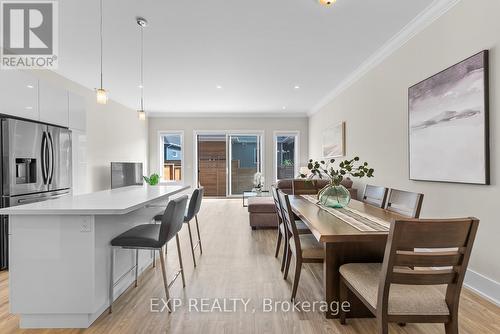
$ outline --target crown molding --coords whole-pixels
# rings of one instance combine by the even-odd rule
[[[411,21],[400,31],[389,40],[379,49],[367,59],[344,80],[322,99],[308,112],[308,116],[312,116],[360,79],[371,70],[396,51],[403,46],[415,36],[436,20],[442,16],[462,0],[436,0]]]
[[[308,116],[306,112],[294,112],[290,111],[278,112],[193,112],[170,112],[166,111],[162,112],[156,111],[147,112],[147,117],[150,118],[307,118]]]

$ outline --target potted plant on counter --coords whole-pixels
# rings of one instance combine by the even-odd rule
[[[326,162],[309,160],[307,168],[310,172],[307,176],[304,172],[300,174],[301,178],[305,178],[312,179],[316,177],[321,179],[328,178],[330,182],[330,184],[323,188],[318,194],[318,198],[321,204],[328,207],[337,208],[342,208],[348,205],[351,199],[349,191],[340,183],[348,176],[359,178],[367,177],[370,178],[374,176],[374,169],[369,167],[367,162],[359,163],[359,157],[356,157],[350,160],[344,160],[340,162],[337,169],[330,165],[335,164],[335,159],[332,159]]]
[[[159,182],[160,178],[158,174],[156,173],[154,173],[150,175],[152,176],[146,177],[148,176],[143,176],[144,179],[146,183],[152,186],[157,185]]]

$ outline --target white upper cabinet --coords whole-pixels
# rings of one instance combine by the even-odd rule
[[[85,98],[77,94],[70,92],[69,95],[69,129],[75,129],[80,130],[86,132],[86,103]]]
[[[61,126],[68,127],[68,120],[69,116],[68,107],[68,91],[40,80],[39,83],[39,103],[40,121]]]
[[[38,80],[27,73],[16,70],[2,70],[0,74],[0,113],[3,114],[20,117],[33,120],[39,120],[38,103]]]

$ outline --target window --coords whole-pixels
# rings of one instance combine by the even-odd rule
[[[162,132],[160,135],[160,170],[161,180],[165,182],[177,182],[182,181],[183,175],[183,132]]]
[[[287,179],[291,179],[295,178],[298,174],[298,131],[293,133],[275,133],[275,137],[274,139],[276,152],[275,163],[275,172],[276,180]]]

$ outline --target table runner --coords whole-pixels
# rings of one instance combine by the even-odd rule
[[[316,196],[308,195],[303,195],[302,197],[329,213],[335,216],[360,231],[365,232],[385,232],[389,231],[390,227],[390,222],[388,222],[355,209],[348,207],[343,208],[339,209],[326,207],[319,202]]]

